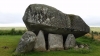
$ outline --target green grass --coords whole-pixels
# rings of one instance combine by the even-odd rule
[[[21,36],[17,35],[16,36],[12,35],[14,36],[8,35],[10,36],[6,35],[3,35],[5,36],[0,36],[0,56],[11,56],[13,52],[15,49],[15,48],[17,45],[19,41]]]
[[[84,37],[81,37],[76,39],[77,41],[77,43],[84,44],[88,44],[90,46],[90,50],[86,50],[82,49],[76,50],[72,49],[60,51],[53,51],[39,52],[34,52],[34,51],[23,54],[20,56],[100,56],[100,42],[93,40],[89,38]],[[0,37],[0,56],[12,56],[13,53],[15,49],[16,48],[19,41],[21,37],[21,35],[11,35],[13,36],[9,35],[3,35],[1,36]],[[5,47],[7,48],[4,48]]]

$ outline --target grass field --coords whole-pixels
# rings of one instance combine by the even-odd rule
[[[80,50],[76,50],[72,49],[60,51],[53,51],[47,52],[49,51],[45,52],[31,52],[20,55],[23,56],[100,56],[100,42],[93,40],[92,40],[89,38],[83,37],[85,38],[81,37],[76,39],[77,41],[78,42],[84,44],[88,44],[90,46],[90,50],[82,50],[84,49]],[[1,36],[0,37],[0,56],[12,56],[13,53],[15,49],[16,48],[19,41],[21,37],[21,35],[11,35],[13,36],[9,35],[3,35]]]
[[[93,31],[100,32],[100,27],[91,27],[91,31]]]
[[[30,52],[20,55],[23,56],[100,56],[100,42],[95,40],[93,40],[89,38],[80,37],[80,38],[75,39],[78,40],[76,41],[83,44],[87,44],[91,47],[90,48],[89,50],[85,50],[81,49],[77,50],[72,49],[60,51],[53,51],[47,52],[49,51],[45,52],[32,52],[34,51]],[[21,37],[21,35],[0,35],[0,56],[12,56],[12,55],[14,52],[15,48],[16,48]],[[24,30],[27,28],[23,27],[0,27],[0,30],[12,30],[10,29],[15,28],[15,30]],[[91,30],[94,31],[100,32],[100,27],[91,27]]]
[[[12,56],[12,54],[15,49],[15,48],[17,45],[19,41],[21,36],[17,35],[16,36],[12,35],[14,36],[8,35],[10,36],[6,35],[2,35],[4,36],[0,36],[0,56]]]

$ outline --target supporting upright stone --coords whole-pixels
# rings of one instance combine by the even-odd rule
[[[31,31],[26,31],[23,35],[19,43],[17,49],[16,47],[15,53],[21,53],[31,51],[34,45],[36,37],[35,33],[34,33]]]
[[[68,36],[65,42],[65,49],[71,48],[75,46],[75,38],[73,34],[68,34]]]
[[[48,37],[48,47],[49,49],[47,50],[63,50],[64,49],[63,44],[63,36],[62,35],[54,34],[49,34]]]
[[[46,51],[46,46],[45,42],[44,35],[42,30],[40,30],[36,38],[34,49],[34,51]]]

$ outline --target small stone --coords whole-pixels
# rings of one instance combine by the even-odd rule
[[[65,49],[71,48],[75,46],[75,41],[76,43],[75,38],[73,34],[68,34],[68,36],[65,42]]]
[[[26,31],[23,35],[19,43],[17,49],[16,47],[15,53],[21,53],[31,51],[34,45],[34,44],[36,37],[35,33],[34,33],[31,31]]]
[[[40,30],[36,38],[35,44],[34,47],[34,51],[46,51],[46,46],[45,42],[44,35],[42,30]]]
[[[85,47],[84,48],[88,50],[89,49],[89,45],[85,44]]]
[[[74,48],[74,49],[78,49],[79,48],[77,44]]]
[[[90,49],[88,48],[90,47],[85,47],[86,50]]]
[[[49,50],[63,50],[64,49],[63,44],[63,36],[62,35],[54,34],[49,34],[48,37],[48,42]]]
[[[84,48],[84,44],[83,46],[81,43],[80,48]]]

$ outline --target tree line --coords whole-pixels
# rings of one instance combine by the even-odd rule
[[[0,35],[21,35],[25,33],[27,31],[25,30],[15,30],[15,28],[10,29],[12,30],[0,30]]]

